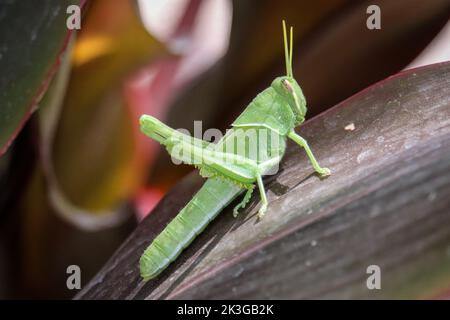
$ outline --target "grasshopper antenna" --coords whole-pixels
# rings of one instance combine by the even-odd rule
[[[290,37],[289,42],[290,40],[289,49],[288,46],[288,41],[286,25],[285,20],[282,21],[283,29],[284,43],[285,59],[286,69],[286,73],[288,77],[293,77],[292,67],[293,51],[293,27],[290,27]]]

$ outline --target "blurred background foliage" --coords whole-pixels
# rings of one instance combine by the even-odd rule
[[[81,267],[83,284],[90,279],[143,217],[148,214],[167,190],[192,168],[185,166],[174,166],[160,147],[139,133],[137,120],[141,113],[152,114],[174,127],[193,130],[193,120],[203,120],[203,130],[212,127],[224,130],[258,92],[268,86],[271,80],[284,72],[281,30],[281,19],[294,26],[294,72],[307,98],[310,118],[371,84],[404,69],[420,55],[421,65],[436,62],[433,54],[423,55],[430,43],[441,52],[449,45],[448,37],[436,38],[449,20],[450,4],[447,0],[350,1],[346,0],[286,1],[262,0],[233,1],[225,0],[189,0],[165,1],[101,0],[81,1],[82,25],[77,34],[66,28],[67,6],[75,1],[45,0],[38,2],[14,0],[0,5],[0,221],[0,298],[69,298],[75,293],[66,289],[66,267],[73,263]],[[382,30],[366,29],[366,7],[377,3],[382,9]]]

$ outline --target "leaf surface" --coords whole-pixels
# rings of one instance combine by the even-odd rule
[[[143,284],[139,275],[138,260],[144,249],[190,198],[201,183],[196,173],[189,176],[167,195],[148,218],[144,220],[104,267],[79,295],[80,299],[148,298],[205,299],[278,298],[432,298],[448,289],[450,282],[448,247],[450,239],[450,116],[450,62],[406,71],[369,87],[306,123],[296,131],[307,139],[319,162],[332,170],[332,175],[324,181],[315,176],[303,150],[291,142],[278,175],[265,179],[270,204],[264,220],[257,222],[259,196],[254,196],[250,205],[237,219],[232,218],[232,204],[155,280]],[[380,266],[382,273],[382,290],[367,290],[367,267],[374,264]]]

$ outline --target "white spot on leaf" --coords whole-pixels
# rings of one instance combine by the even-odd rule
[[[351,123],[347,125],[343,128],[347,131],[354,131],[355,129],[355,124],[353,123]]]

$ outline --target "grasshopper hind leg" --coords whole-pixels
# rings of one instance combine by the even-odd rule
[[[250,201],[251,196],[253,192],[254,187],[249,187],[244,196],[242,201],[234,207],[233,211],[233,215],[235,218],[237,217],[239,212],[237,211],[241,208],[245,208],[246,204]]]

